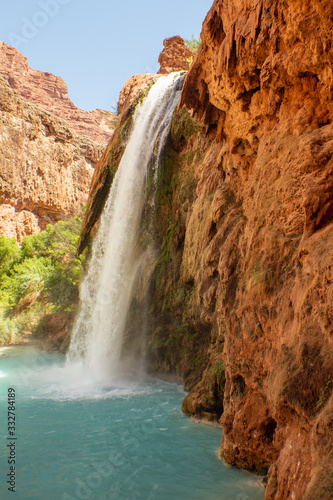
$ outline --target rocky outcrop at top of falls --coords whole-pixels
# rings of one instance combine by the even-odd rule
[[[85,112],[75,107],[68,97],[66,84],[63,80],[50,74],[30,69],[25,57],[12,47],[0,41],[0,131],[1,137],[0,148],[0,233],[10,237],[16,237],[20,242],[24,235],[33,234],[45,228],[47,224],[76,215],[81,215],[83,206],[87,199],[91,178],[96,164],[105,149],[105,145],[113,130],[115,122],[115,113],[101,111]]]
[[[186,46],[184,40],[179,36],[175,36],[170,38],[166,38],[163,43],[164,47],[163,51],[160,53],[158,61],[160,65],[159,74],[168,74],[174,71],[188,70],[192,59],[193,59],[194,53],[190,48]]]
[[[157,196],[156,235],[161,244],[161,256],[155,272],[149,334],[150,370],[176,371],[183,377],[189,393],[182,406],[186,413],[222,421],[224,429],[221,453],[231,464],[254,471],[268,472],[266,499],[314,500],[332,498],[333,486],[333,253],[333,124],[332,86],[333,4],[327,0],[308,2],[273,0],[247,0],[243,2],[215,0],[203,24],[202,44],[186,77],[180,104],[173,118],[168,143],[161,162]],[[104,172],[112,173],[127,133],[123,123],[114,146],[104,158]],[[98,197],[90,197],[90,206],[102,202],[101,188]]]

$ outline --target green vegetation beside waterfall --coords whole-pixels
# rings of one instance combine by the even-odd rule
[[[45,328],[46,323],[52,319],[57,318],[57,324],[62,318],[62,323],[70,321],[78,303],[78,290],[84,262],[87,256],[87,250],[77,259],[76,252],[81,230],[81,220],[76,217],[67,221],[61,221],[54,225],[48,225],[46,230],[34,235],[24,237],[20,248],[14,238],[7,238],[0,234],[0,343],[16,343],[32,337],[39,337],[48,332]]]

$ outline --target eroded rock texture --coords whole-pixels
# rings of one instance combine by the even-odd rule
[[[175,36],[170,38],[166,38],[163,42],[164,48],[162,52],[160,53],[158,61],[160,65],[160,69],[158,73],[163,74],[168,74],[175,71],[188,70],[190,65],[191,60],[193,59],[194,53],[190,48],[185,45],[184,39],[179,36]]]
[[[85,111],[78,108],[73,104],[68,95],[67,85],[63,79],[48,72],[43,72],[31,69],[26,58],[15,48],[0,41],[0,73],[13,89],[17,90],[20,95],[28,101],[36,104],[66,121],[76,134],[87,136],[95,141],[106,145],[111,136],[115,126],[116,117],[114,113],[98,109],[91,111]]]
[[[81,215],[83,205],[86,201],[94,168],[105,147],[87,137],[76,135],[65,121],[35,105],[26,101],[0,76],[0,231],[7,236],[14,236],[20,241],[25,234],[32,234],[46,228],[47,224],[76,215]]]
[[[82,207],[87,200],[91,178],[96,164],[103,152],[115,126],[115,113],[98,110],[87,112],[79,109],[72,103],[68,96],[67,86],[63,79],[49,73],[32,70],[29,66],[25,57],[13,47],[0,42],[0,167],[0,234],[17,238],[20,243],[24,235],[37,232],[45,228],[47,224],[82,213]]]
[[[181,154],[192,152],[194,158],[188,157],[188,166],[181,169],[195,179],[196,187],[192,202],[171,199],[180,221],[176,244],[181,244],[178,282],[171,282],[185,291],[192,290],[186,320],[190,332],[195,310],[200,311],[196,323],[206,328],[206,369],[184,404],[185,411],[200,413],[207,405],[207,391],[199,397],[214,367],[221,344],[216,340],[224,341],[223,356],[225,379],[222,422],[224,427],[222,453],[229,463],[257,471],[270,465],[266,499],[300,499],[331,498],[333,493],[333,419],[332,404],[333,376],[332,298],[333,240],[333,125],[332,74],[333,4],[329,1],[236,1],[216,0],[203,25],[201,49],[186,78],[181,104],[205,130],[177,144]]]

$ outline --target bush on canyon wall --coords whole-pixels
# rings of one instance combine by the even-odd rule
[[[19,341],[26,334],[36,334],[40,323],[46,315],[55,314],[71,315],[74,311],[78,300],[78,290],[82,269],[82,265],[86,258],[87,250],[80,258],[76,258],[76,251],[81,229],[81,220],[76,217],[68,221],[61,221],[54,225],[47,226],[46,230],[34,235],[25,237],[20,248],[14,238],[6,238],[1,234],[0,239],[0,331],[0,343]]]
[[[197,52],[201,44],[201,40],[199,36],[199,38],[195,38],[193,34],[192,35],[191,39],[185,39],[185,42],[186,46],[190,48],[193,52]]]

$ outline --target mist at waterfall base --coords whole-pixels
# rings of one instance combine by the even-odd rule
[[[263,500],[264,494],[256,478],[241,471],[227,467],[217,457],[223,430],[217,427],[201,425],[182,415],[181,404],[185,394],[181,386],[143,376],[133,375],[121,369],[122,337],[135,276],[142,256],[138,251],[136,240],[141,217],[148,168],[155,170],[167,130],[180,93],[181,77],[170,75],[159,79],[135,114],[133,130],[111,189],[94,243],[90,268],[81,288],[81,304],[67,358],[56,353],[41,352],[30,346],[0,348],[0,422],[3,437],[0,456],[2,474],[0,478],[1,498],[12,498],[7,484],[8,462],[7,398],[9,387],[16,391],[16,485],[15,498],[19,500],[86,500],[170,500]]]

